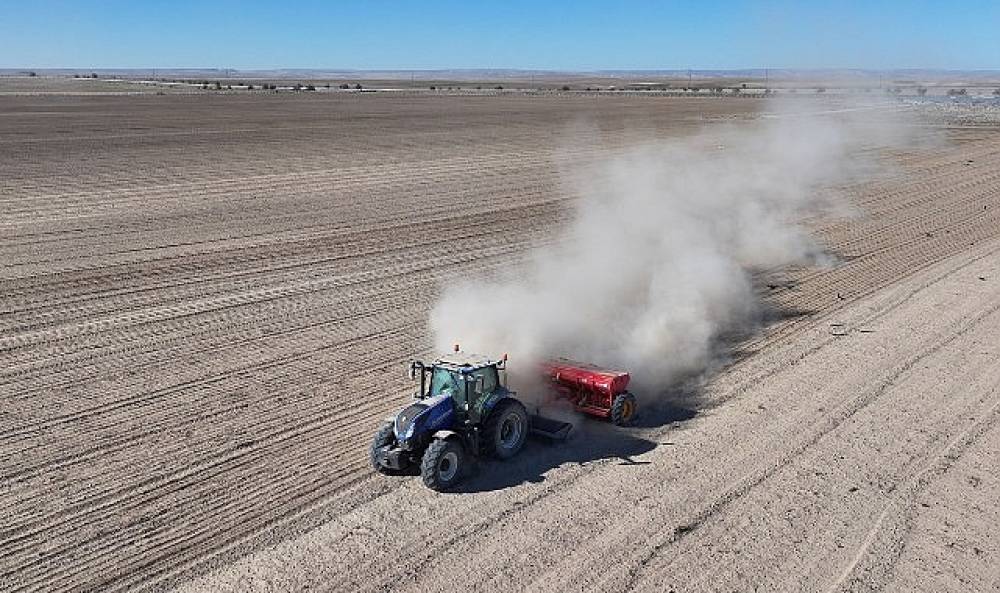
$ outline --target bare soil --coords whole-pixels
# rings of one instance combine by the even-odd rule
[[[395,590],[602,590],[990,590],[1000,582],[999,367],[1000,283],[1000,136],[994,125],[960,126],[928,119],[921,134],[945,134],[949,142],[875,156],[895,163],[888,178],[840,189],[865,216],[810,222],[840,264],[829,268],[774,270],[761,277],[761,293],[774,314],[765,330],[733,348],[733,362],[693,392],[680,389],[646,410],[641,426],[623,431],[588,422],[574,441],[555,447],[534,442],[513,462],[482,462],[458,493],[435,494],[414,479],[373,476],[364,451],[377,424],[409,397],[404,362],[429,351],[425,316],[441,285],[453,277],[516,264],[532,246],[552,241],[573,204],[559,180],[560,167],[628,146],[637,139],[687,134],[713,123],[754,117],[763,104],[753,99],[573,96],[197,95],[0,97],[0,515],[0,591],[184,591]]]

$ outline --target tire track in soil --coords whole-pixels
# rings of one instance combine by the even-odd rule
[[[806,440],[798,443],[762,473],[737,480],[736,484],[725,488],[722,495],[692,517],[671,530],[668,537],[655,544],[629,572],[628,580],[619,590],[626,591],[634,589],[644,567],[657,557],[664,555],[669,547],[680,542],[686,537],[696,534],[699,528],[706,524],[732,504],[794,461],[816,444],[874,403],[891,387],[913,370],[916,365],[961,338],[985,319],[996,314],[1000,309],[1000,304],[980,313],[966,322],[954,333],[924,349],[895,369],[871,391],[851,401],[840,410],[834,410],[821,420],[823,426]],[[854,568],[853,563],[844,575],[834,583],[830,590],[836,590]],[[910,294],[905,301],[918,294],[918,290]],[[823,345],[818,345],[812,352],[820,350]],[[858,562],[865,548],[859,551]],[[960,438],[969,432],[963,431]],[[912,480],[925,472],[921,471]],[[904,303],[900,302],[894,308]]]
[[[910,502],[930,486],[933,480],[945,474],[962,455],[1000,421],[1000,400],[996,400],[983,417],[979,417],[927,460],[923,467],[893,492],[892,496],[866,535],[864,541],[851,561],[827,590],[831,592],[843,590],[882,590],[887,577],[902,553],[905,539],[909,533],[908,524],[913,511],[912,504],[904,505],[904,501]],[[886,528],[887,522],[899,525],[894,529]]]

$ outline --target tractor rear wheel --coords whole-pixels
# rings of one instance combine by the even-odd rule
[[[386,467],[378,461],[378,452],[382,447],[394,445],[396,441],[392,423],[386,423],[380,429],[374,437],[370,447],[370,463],[375,471],[384,475],[397,475],[400,471]]]
[[[523,447],[529,431],[529,421],[525,406],[515,399],[504,399],[499,402],[494,410],[490,414],[484,427],[483,438],[484,447],[487,453],[499,459],[509,459],[518,453]]]
[[[618,395],[613,402],[610,416],[612,423],[618,426],[625,426],[629,424],[634,420],[637,409],[637,403],[635,398],[630,392],[625,392]]]
[[[431,489],[438,491],[448,490],[454,486],[461,480],[464,469],[464,450],[461,444],[454,439],[434,439],[425,451],[421,465],[421,474],[424,484]]]

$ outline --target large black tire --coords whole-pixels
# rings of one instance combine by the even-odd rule
[[[635,398],[630,392],[624,392],[616,397],[613,403],[610,416],[612,423],[618,426],[627,426],[635,419],[637,410],[637,403]]]
[[[509,459],[518,453],[523,447],[530,429],[528,415],[524,406],[518,401],[514,399],[503,399],[496,406],[488,417],[484,427],[482,444],[484,450],[487,454],[499,459]]]
[[[425,451],[421,465],[421,474],[424,484],[431,489],[438,491],[445,491],[455,486],[461,481],[465,468],[465,452],[461,444],[455,439],[434,439]]]
[[[399,475],[399,470],[388,468],[379,463],[377,459],[377,451],[382,447],[395,444],[396,441],[392,423],[387,423],[382,426],[373,439],[370,448],[370,462],[374,470],[379,473],[386,475]]]

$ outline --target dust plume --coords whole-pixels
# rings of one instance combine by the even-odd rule
[[[759,319],[760,305],[750,281],[754,271],[792,264],[828,265],[833,261],[800,224],[803,217],[847,212],[825,188],[875,173],[873,149],[901,141],[900,127],[888,124],[895,109],[885,105],[825,108],[812,101],[798,101],[799,106],[775,103],[757,120],[738,124],[709,126],[689,138],[649,142],[617,153],[601,162],[585,163],[564,172],[565,182],[578,198],[575,215],[555,245],[534,251],[524,266],[498,278],[473,280],[447,288],[431,313],[431,327],[439,348],[461,342],[463,349],[490,354],[510,352],[513,367],[544,357],[561,356],[629,370],[639,386],[656,389],[707,367],[713,361],[713,348],[721,334],[751,329]]]

